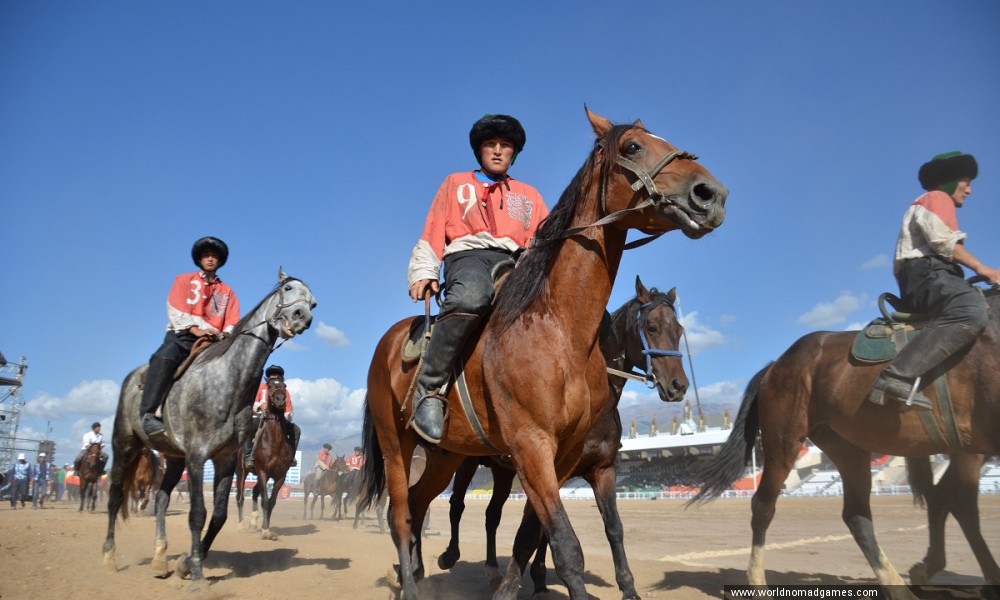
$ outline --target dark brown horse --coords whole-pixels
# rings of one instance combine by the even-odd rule
[[[331,496],[334,502],[338,504],[343,492],[340,486],[339,474],[346,473],[348,469],[344,455],[337,455],[331,468],[318,474],[314,472],[306,476],[303,485],[304,494],[303,519],[306,519],[306,508],[309,507],[309,518],[314,520],[314,509],[317,498],[321,504],[321,512],[320,519],[322,519],[325,511],[325,496]],[[312,503],[309,504],[310,495],[312,495]]]
[[[89,512],[95,512],[98,493],[98,485],[101,475],[99,463],[101,448],[101,444],[97,443],[93,443],[89,445],[84,458],[80,463],[80,467],[77,473],[80,480],[80,506],[78,512],[83,512],[89,502]]]
[[[666,293],[647,289],[637,276],[635,296],[610,316],[610,326],[602,331],[601,348],[609,367],[610,393],[605,407],[587,438],[580,461],[572,476],[584,478],[593,488],[597,504],[603,519],[615,566],[616,580],[625,600],[639,599],[624,549],[623,528],[617,507],[615,463],[623,430],[617,408],[626,380],[620,373],[631,374],[636,367],[643,370],[642,380],[656,389],[663,401],[674,402],[682,399],[689,385],[678,350],[683,331],[674,308],[676,294],[674,288]],[[439,568],[450,569],[459,558],[459,524],[464,508],[464,496],[480,463],[491,468],[494,482],[493,494],[486,510],[487,555],[486,574],[490,580],[500,579],[500,574],[496,552],[496,534],[504,504],[511,490],[515,471],[511,462],[490,457],[468,457],[455,475],[450,503],[451,539],[446,550],[438,559]],[[545,558],[547,543],[543,536],[530,569],[536,594],[546,593]]]
[[[130,494],[130,510],[136,512],[145,510],[150,499],[158,488],[165,472],[165,462],[157,458],[151,449],[145,448],[140,455]]]
[[[776,361],[755,375],[748,386],[732,433],[719,454],[711,460],[702,476],[704,484],[695,501],[716,497],[741,475],[749,462],[759,426],[764,458],[762,478],[752,501],[752,545],[748,576],[751,585],[765,585],[764,550],[766,531],[775,513],[775,503],[806,436],[830,457],[840,473],[844,486],[843,519],[889,596],[912,598],[898,573],[876,542],[870,506],[871,476],[869,464],[871,452],[901,456],[917,456],[945,452],[939,433],[927,433],[921,413],[896,402],[881,406],[865,400],[873,382],[885,364],[863,364],[852,359],[850,351],[856,332],[816,332],[802,337]],[[946,363],[954,422],[964,452],[1000,453],[1000,344],[1000,304],[995,291],[987,291],[987,301],[991,301],[989,326],[970,349]],[[933,383],[922,390],[934,400],[932,432],[947,430]]]
[[[992,555],[981,533],[978,505],[979,483],[986,456],[979,454],[951,454],[947,469],[937,484],[934,484],[929,457],[915,457],[906,459],[911,488],[918,501],[926,503],[929,535],[929,547],[923,560],[912,566],[909,573],[911,584],[926,584],[946,566],[944,531],[947,515],[954,514],[983,572],[986,585],[1000,585],[1000,569]]]
[[[510,454],[530,504],[518,535],[526,552],[515,553],[510,579],[497,592],[497,598],[516,598],[522,572],[543,528],[550,541],[555,567],[573,599],[586,598],[582,550],[559,497],[559,487],[574,472],[587,436],[609,396],[606,363],[599,347],[600,327],[630,229],[656,235],[678,229],[694,239],[707,234],[723,223],[726,190],[692,155],[649,133],[641,123],[618,126],[587,110],[597,140],[586,161],[536,234],[536,244],[523,255],[497,296],[493,315],[461,360],[473,407],[467,413],[454,385],[449,394],[450,412],[439,447],[447,453],[428,452],[428,465],[419,482],[410,490],[407,475],[417,436],[406,426],[413,409],[408,394],[416,366],[402,363],[402,346],[415,320],[410,317],[392,326],[378,344],[369,371],[364,433],[367,504],[381,494],[385,480],[390,498],[390,528],[399,559],[402,596],[407,600],[417,597],[416,581],[423,576],[420,538],[412,536],[412,527],[421,524],[430,501],[444,489],[465,456]]]
[[[284,381],[280,379],[269,379],[267,383],[267,408],[260,417],[260,425],[255,433],[253,473],[257,476],[252,495],[252,510],[250,518],[244,525],[248,531],[254,531],[260,525],[262,539],[277,540],[277,536],[270,531],[270,518],[280,490],[283,485],[288,470],[293,462],[295,449],[290,424],[285,418],[286,394]],[[236,476],[238,522],[243,524],[243,514],[244,492],[248,472],[244,463],[244,455],[239,453]],[[268,492],[268,479],[273,481],[272,491]],[[257,511],[260,498],[261,510]]]

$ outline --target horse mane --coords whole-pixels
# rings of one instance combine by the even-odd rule
[[[507,329],[536,299],[544,287],[545,281],[554,259],[562,245],[562,236],[569,228],[576,211],[579,198],[584,194],[588,174],[593,171],[598,155],[598,151],[603,148],[608,154],[601,163],[600,183],[602,187],[609,177],[618,153],[618,142],[624,133],[637,127],[633,125],[615,125],[596,141],[584,164],[561,195],[559,200],[547,217],[541,222],[535,235],[536,244],[524,253],[498,294],[491,319],[497,322],[501,330]]]
[[[260,307],[284,285],[293,281],[301,281],[293,277],[287,277],[282,280],[259,302],[251,310],[247,311],[241,319],[237,322],[229,336],[224,339],[208,345],[201,355],[203,361],[209,361],[217,358],[225,354],[242,332],[247,329],[250,317],[255,314]]]

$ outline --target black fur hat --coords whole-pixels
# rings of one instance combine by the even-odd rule
[[[497,114],[488,114],[483,117],[472,126],[469,136],[470,143],[477,161],[481,165],[480,147],[483,142],[492,138],[502,138],[510,141],[514,147],[514,158],[522,151],[526,141],[526,135],[524,129],[517,119],[509,115]]]
[[[328,443],[324,443],[322,447],[328,450],[332,450],[332,445]]]
[[[921,186],[928,191],[936,190],[943,184],[957,181],[961,179],[967,179],[972,180],[978,176],[978,166],[975,158],[971,155],[956,151],[937,155],[930,161],[921,166],[918,176]]]
[[[195,264],[201,269],[201,258],[205,252],[212,251],[219,255],[219,264],[217,268],[224,266],[228,257],[228,246],[221,240],[215,237],[207,236],[196,241],[192,248],[192,257]]]
[[[265,377],[271,377],[272,375],[276,375],[280,377],[284,377],[284,370],[281,366],[275,365],[270,365],[265,371]]]

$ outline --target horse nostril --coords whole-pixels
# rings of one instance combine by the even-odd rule
[[[301,310],[298,310],[294,311],[293,315],[296,320],[301,320],[302,318],[302,312]]]

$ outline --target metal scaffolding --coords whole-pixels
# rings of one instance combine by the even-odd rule
[[[0,352],[0,473],[6,473],[12,466],[18,452],[32,453],[37,451],[38,440],[17,439],[20,416],[24,403],[21,393],[22,384],[27,365],[27,358],[21,355],[19,363],[8,362]]]

